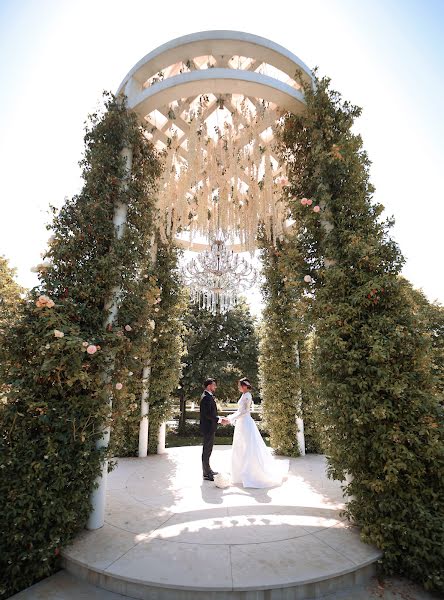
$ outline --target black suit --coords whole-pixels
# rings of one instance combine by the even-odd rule
[[[200,429],[203,436],[202,467],[204,476],[211,474],[212,471],[209,462],[214,443],[215,434],[218,423],[217,408],[216,403],[212,394],[206,390],[202,395],[200,403]]]

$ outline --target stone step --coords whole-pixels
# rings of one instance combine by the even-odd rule
[[[341,575],[319,580],[298,581],[294,584],[283,583],[282,585],[275,583],[275,587],[265,586],[258,581],[256,586],[252,586],[248,589],[236,589],[232,588],[216,589],[209,585],[199,588],[182,587],[177,583],[164,584],[150,583],[142,579],[133,579],[90,568],[65,559],[64,564],[70,575],[83,583],[87,582],[102,590],[107,590],[113,594],[110,599],[125,597],[141,600],[302,600],[330,598],[333,593],[336,599],[340,600],[344,592],[348,590],[365,590],[375,575],[376,569],[373,563],[364,567],[360,567]]]
[[[52,576],[11,597],[10,600],[127,600],[127,597],[102,589],[96,587],[74,576],[66,570],[61,570]]]
[[[127,600],[127,596],[123,596],[94,586],[75,577],[63,569],[54,575],[23,591],[13,596],[10,600]],[[366,585],[355,586],[323,597],[318,600],[399,600],[403,598],[410,600],[436,600],[437,597],[430,594],[406,580],[390,578],[381,583],[374,578]]]

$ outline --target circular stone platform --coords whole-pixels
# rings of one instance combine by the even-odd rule
[[[326,478],[324,456],[314,455],[291,459],[289,476],[282,486],[264,490],[231,487],[223,490],[216,488],[212,482],[202,481],[200,469],[201,447],[170,448],[166,454],[144,458],[119,459],[118,466],[109,476],[106,524],[99,530],[82,532],[75,542],[63,551],[64,566],[70,572],[100,587],[134,598],[164,600],[212,599],[275,600],[313,598],[365,581],[374,573],[374,564],[381,556],[380,551],[360,541],[358,531],[343,520],[339,513],[344,506],[340,483]],[[212,458],[213,470],[230,472],[231,446],[215,446]]]

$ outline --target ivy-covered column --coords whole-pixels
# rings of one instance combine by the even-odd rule
[[[182,314],[185,309],[185,299],[178,268],[178,259],[179,251],[171,239],[164,240],[157,234],[157,255],[154,273],[156,277],[158,295],[154,309],[155,328],[151,351],[151,367],[149,389],[149,418],[150,428],[148,444],[148,452],[154,454],[158,452],[158,447],[160,428],[165,421],[172,416],[174,397],[181,375],[181,360],[183,352],[183,345],[181,337],[183,325],[181,319]]]
[[[52,232],[44,262],[37,266],[40,283],[27,297],[17,322],[9,324],[5,334],[7,359],[0,364],[0,379],[7,388],[7,402],[0,407],[0,426],[5,435],[0,436],[0,504],[0,530],[15,534],[0,536],[0,594],[10,595],[52,573],[57,567],[60,548],[69,543],[88,521],[91,510],[91,491],[104,466],[119,431],[117,411],[124,405],[132,408],[132,374],[138,366],[136,359],[146,336],[145,301],[154,285],[145,267],[153,233],[156,182],[160,172],[159,156],[147,139],[136,115],[128,111],[122,102],[108,94],[104,109],[90,116],[85,136],[85,153],[81,164],[84,184],[79,194],[65,201],[60,210],[54,209],[54,218],[49,228]],[[126,186],[121,185],[127,174],[127,160],[122,154],[125,148],[132,148],[132,170]],[[104,306],[113,317],[104,331]],[[102,445],[111,424],[111,447]],[[126,225],[117,237],[115,228],[125,221]],[[112,301],[119,295],[118,310]],[[60,503],[60,490],[65,491]]]
[[[300,257],[296,246],[288,237],[285,241],[277,240],[274,244],[261,239],[261,255],[263,267],[264,283],[262,289],[265,305],[263,313],[263,327],[260,348],[260,371],[264,425],[269,432],[271,445],[278,453],[290,456],[296,456],[300,454],[299,444],[302,440],[298,430],[298,420],[301,416],[300,372],[297,351],[298,342],[303,338],[303,303],[299,298],[300,285],[292,267],[300,263]]]
[[[347,507],[348,517],[360,527],[363,540],[373,543],[384,551],[384,565],[387,572],[396,572],[420,581],[430,589],[443,590],[442,551],[444,544],[444,421],[434,386],[430,338],[406,282],[400,276],[403,258],[397,245],[389,236],[391,221],[381,221],[383,207],[371,201],[374,190],[369,181],[369,160],[362,148],[362,139],[351,130],[361,110],[341,100],[340,95],[330,89],[328,80],[317,80],[315,90],[305,89],[307,106],[304,115],[287,115],[282,132],[282,158],[287,164],[289,182],[287,193],[299,243],[305,245],[304,258],[306,293],[313,296],[312,320],[315,330],[314,367],[318,381],[318,407],[324,434],[323,442],[329,461],[329,473],[336,478],[349,481],[344,490],[350,497]]]
[[[86,527],[91,530],[101,528],[104,524],[105,515],[106,487],[108,468],[108,460],[105,454],[100,475],[96,478],[91,495],[91,512]],[[105,331],[113,328],[117,324],[118,308],[122,295],[122,289],[120,285],[115,285],[111,290],[104,307],[105,315],[104,327]],[[116,239],[121,240],[125,231],[128,207],[127,203],[119,198],[115,201],[113,220]],[[120,154],[125,166],[121,186],[124,193],[128,191],[128,183],[131,177],[132,161],[132,148],[124,147]],[[112,395],[110,394],[108,401],[109,410],[108,421],[104,424],[101,437],[96,441],[97,450],[107,449],[110,441],[112,405]],[[107,370],[104,374],[104,383],[109,386],[114,366],[113,361],[107,366]]]
[[[149,425],[149,392],[151,369],[151,355],[152,335],[146,348],[147,358],[142,370],[142,390],[140,400],[140,417],[139,432],[138,457],[146,457],[148,453]],[[157,243],[154,235],[153,237],[150,254],[150,267],[153,271],[156,265],[157,249]],[[149,319],[149,326],[154,333],[155,328],[155,319]],[[160,296],[156,296],[154,303],[158,303]]]

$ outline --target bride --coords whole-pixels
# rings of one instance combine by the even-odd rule
[[[266,488],[281,484],[283,477],[287,474],[289,466],[289,460],[278,461],[274,458],[264,442],[255,422],[250,413],[252,404],[251,383],[246,377],[239,381],[238,387],[242,394],[238,402],[238,408],[236,412],[220,420],[223,425],[235,423],[232,451],[232,484],[241,484],[245,487],[258,488]]]

